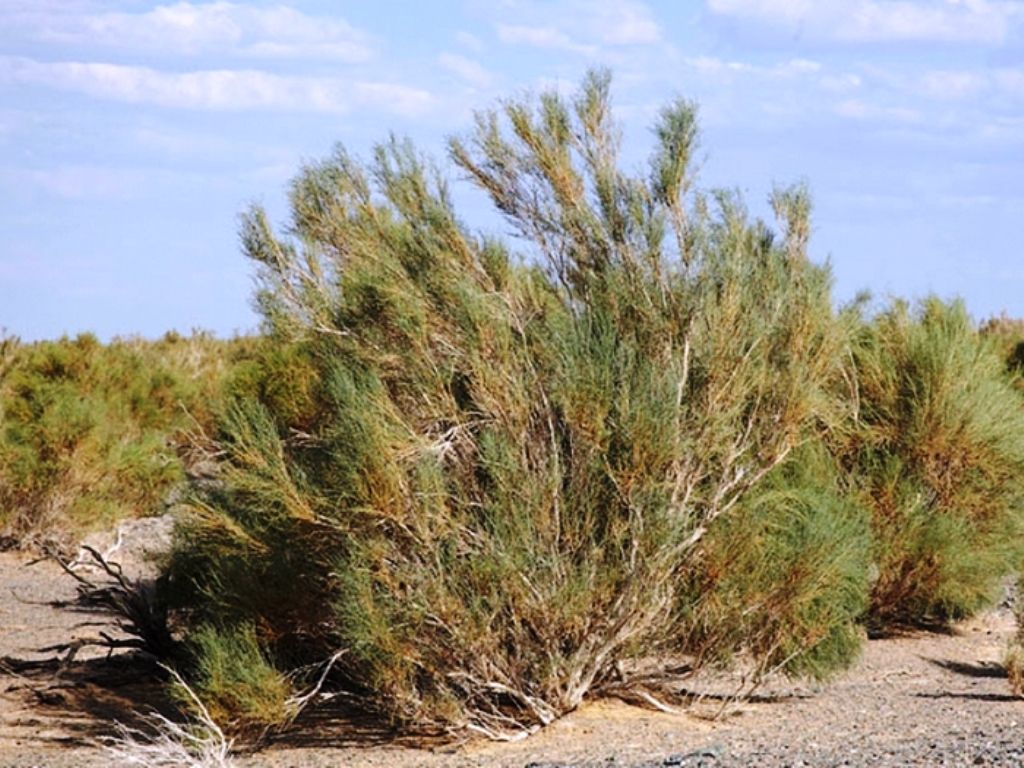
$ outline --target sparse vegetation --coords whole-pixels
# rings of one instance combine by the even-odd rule
[[[185,338],[172,333],[157,342],[129,339],[102,344],[89,333],[70,339],[23,344],[12,338],[3,340],[0,362],[0,537],[10,544],[22,547],[43,544],[60,547],[124,517],[150,514],[157,510],[171,488],[184,481],[186,431],[211,426],[220,386],[234,360],[251,343],[247,340],[221,342],[201,333]]]

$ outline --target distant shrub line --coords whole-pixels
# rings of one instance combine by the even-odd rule
[[[216,344],[207,338],[103,347],[88,339],[14,348],[1,371],[0,516],[9,530],[30,530],[56,487],[89,501],[62,502],[73,529],[108,520],[123,507],[152,508],[182,477],[179,409],[202,424],[200,454],[216,458],[214,475],[188,485],[161,585],[180,644],[174,660],[211,715],[223,726],[250,733],[292,722],[310,685],[357,693],[364,706],[404,726],[512,738],[532,732],[602,692],[655,700],[657,681],[715,666],[744,664],[755,682],[773,671],[825,680],[855,660],[865,633],[954,622],[990,604],[1024,555],[1024,404],[1017,377],[1024,333],[1006,318],[976,329],[962,304],[931,299],[869,311],[863,302],[835,309],[829,270],[807,258],[811,202],[804,185],[777,189],[770,198],[778,228],[750,216],[735,192],[700,190],[692,170],[699,140],[695,105],[678,100],[660,112],[649,166],[636,174],[622,171],[606,73],[590,73],[575,96],[514,100],[477,116],[474,130],[448,147],[455,167],[488,198],[518,235],[511,243],[473,233],[457,218],[443,174],[406,142],[390,138],[364,164],[342,151],[303,168],[290,187],[291,219],[279,235],[258,206],[243,219],[242,242],[258,271],[263,337]],[[194,354],[186,376],[175,343]]]
[[[146,515],[159,510],[171,491],[184,482],[190,445],[187,433],[211,429],[227,373],[254,340],[219,341],[201,332],[186,338],[171,332],[159,340],[121,339],[103,345],[92,334],[26,344],[10,337],[0,340],[0,539],[12,546],[67,547],[83,536],[127,516]]]

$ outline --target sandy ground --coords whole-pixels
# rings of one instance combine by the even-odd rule
[[[859,664],[842,678],[821,689],[782,682],[762,691],[758,699],[736,706],[718,721],[706,717],[720,706],[713,699],[676,716],[608,701],[591,703],[528,740],[513,744],[475,743],[439,750],[408,743],[374,724],[325,715],[309,723],[300,734],[238,759],[241,766],[347,766],[448,768],[454,766],[573,766],[1024,765],[1024,701],[1011,696],[999,661],[1014,625],[1006,609],[987,614],[945,635],[920,634],[902,638],[870,641]],[[39,648],[97,632],[86,616],[52,608],[47,602],[73,596],[72,584],[52,562],[29,565],[26,556],[0,552],[0,766],[110,767],[111,763],[97,744],[116,719],[131,721],[133,712],[161,705],[159,691],[129,660],[84,654],[66,669]]]

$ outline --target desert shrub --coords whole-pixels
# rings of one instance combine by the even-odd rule
[[[877,576],[872,592],[870,622],[877,630],[904,623],[940,622],[967,616],[988,603],[997,593],[1001,580],[1021,564],[1024,516],[1024,403],[1005,375],[1003,359],[978,335],[961,303],[928,299],[915,311],[899,302],[864,325],[854,346],[859,389],[859,428],[839,451],[852,484],[870,505]]]
[[[320,380],[320,371],[310,346],[298,343],[289,343],[281,339],[272,339],[258,345],[243,359],[235,362],[224,382],[222,394],[225,407],[233,403],[262,402],[280,424],[286,424],[297,430],[310,431],[319,419],[325,417],[323,392]],[[221,417],[231,417],[226,413],[221,413]]]
[[[691,587],[682,594],[680,619],[685,630],[679,649],[696,658],[696,669],[709,662],[728,665],[739,655],[754,664],[753,683],[775,670],[822,680],[849,666],[858,656],[864,634],[860,621],[868,605],[870,588],[871,538],[867,510],[847,493],[840,473],[820,440],[806,444],[746,496],[735,513],[712,528],[704,541],[700,558],[694,564]]]
[[[1004,359],[1013,384],[1020,391],[1024,391],[1024,319],[1014,319],[1004,315],[992,318],[981,325],[980,333],[993,344],[997,353]],[[1023,583],[1018,581],[1015,611],[1017,631],[1008,647],[1004,662],[1012,691],[1018,695],[1024,695],[1024,600],[1021,596]]]
[[[226,630],[210,625],[200,626],[189,638],[189,657],[195,661],[192,670],[194,690],[190,691],[178,681],[179,698],[186,709],[193,706],[192,695],[198,696],[213,722],[232,726],[236,730],[259,728],[280,724],[287,718],[290,689],[286,680],[267,659],[257,640],[255,629],[250,625],[238,624]]]
[[[58,544],[123,517],[150,513],[158,509],[169,488],[183,480],[185,443],[182,430],[211,427],[221,382],[234,354],[241,354],[250,341],[219,342],[201,333],[188,338],[171,335],[154,342],[122,338],[104,346],[90,333],[73,338],[27,344],[10,342],[0,374],[0,532],[9,543],[24,546],[45,540]]]
[[[988,319],[979,329],[982,336],[990,340],[999,354],[1006,362],[1007,369],[1011,376],[1015,385],[1019,390],[1024,388],[1024,319],[1014,319],[1004,315]]]
[[[5,374],[9,367],[13,364],[17,350],[20,348],[20,340],[14,336],[8,335],[4,329],[0,328],[0,380]]]
[[[626,175],[617,166],[618,129],[611,119],[607,76],[592,74],[572,101],[551,93],[480,114],[473,135],[451,143],[451,157],[515,228],[526,255],[516,258],[500,240],[474,235],[457,220],[444,178],[407,143],[390,139],[365,166],[342,151],[303,169],[292,185],[288,236],[276,235],[259,207],[246,216],[242,234],[247,253],[260,265],[260,304],[273,352],[270,369],[248,371],[219,429],[220,483],[197,488],[179,528],[167,582],[185,627],[251,628],[261,657],[282,670],[332,658],[340,648],[341,683],[360,690],[364,704],[409,725],[475,730],[498,738],[523,734],[555,719],[612,678],[621,661],[645,654],[676,637],[678,594],[702,540],[835,406],[831,389],[846,338],[831,309],[829,273],[806,259],[809,199],[802,186],[773,195],[784,236],[749,216],[734,193],[694,194],[690,165],[697,139],[694,107],[680,100],[661,113],[650,175]]]

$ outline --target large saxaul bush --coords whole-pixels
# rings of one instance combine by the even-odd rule
[[[1021,566],[1024,547],[1024,402],[1006,375],[1002,355],[975,330],[962,304],[929,299],[916,312],[900,302],[863,325],[853,347],[857,370],[859,427],[837,451],[850,477],[851,488],[871,510],[876,572],[868,621],[878,630],[905,624],[942,622],[967,616],[987,604],[996,595],[1003,579]]]
[[[835,408],[829,392],[842,364],[845,334],[832,313],[828,271],[807,260],[809,199],[800,186],[772,196],[783,235],[750,218],[734,194],[698,195],[691,169],[698,134],[693,105],[677,101],[660,113],[649,173],[626,175],[618,165],[619,130],[611,118],[608,77],[592,73],[571,101],[552,93],[478,115],[474,133],[451,143],[451,158],[516,230],[514,245],[472,233],[456,216],[445,180],[406,143],[390,139],[365,166],[341,151],[303,169],[291,187],[292,216],[285,235],[276,235],[259,207],[246,216],[242,234],[246,253],[261,266],[258,303],[275,346],[264,374],[245,382],[223,422],[217,449],[224,458],[220,483],[199,489],[180,525],[169,580],[199,670],[217,656],[218,682],[197,674],[199,692],[225,708],[233,674],[246,679],[246,698],[278,701],[285,672],[333,658],[334,683],[361,691],[361,702],[404,723],[512,737],[550,722],[620,675],[622,662],[681,641],[679,599],[709,526],[724,518]],[[278,676],[247,673],[223,654],[243,645],[258,670],[278,669]],[[806,519],[804,536],[815,540],[815,513],[797,498],[789,507]],[[257,702],[235,702],[233,716],[265,711]]]

